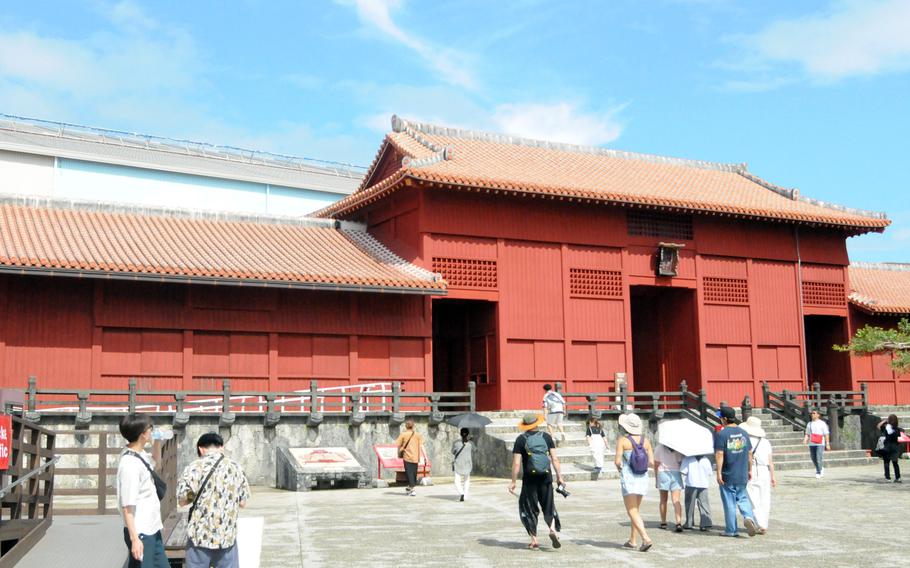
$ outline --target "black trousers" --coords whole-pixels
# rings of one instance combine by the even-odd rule
[[[884,473],[886,479],[890,479],[890,466],[893,462],[894,474],[895,479],[901,479],[900,467],[898,459],[891,460],[886,456],[883,461],[884,461]]]
[[[527,476],[522,480],[521,491],[519,497],[519,513],[521,521],[530,536],[536,536],[539,513],[542,511],[548,528],[555,523],[555,530],[560,531],[561,527],[558,515],[556,511],[552,481],[550,475],[537,477]]]
[[[415,487],[417,484],[417,478],[418,464],[412,462],[404,461],[404,467],[405,471],[408,481],[408,487],[411,488]]]

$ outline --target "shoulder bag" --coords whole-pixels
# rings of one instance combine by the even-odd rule
[[[452,467],[453,471],[455,470],[455,461],[456,463],[458,457],[464,450],[468,443],[469,442],[464,442],[461,448],[454,455]]]
[[[128,450],[128,454],[138,458],[145,466],[151,475],[152,480],[155,486],[156,493],[159,501],[163,499],[167,491],[167,484],[150,466],[139,454],[131,450]]]
[[[197,506],[198,501],[212,475],[224,458],[224,454],[222,454],[210,470],[204,479],[195,495],[193,502],[189,510],[187,521],[189,523]]]
[[[408,440],[404,446],[404,447],[398,449],[398,456],[399,458],[403,458],[406,450],[408,447],[411,441],[414,436],[414,432],[412,434],[408,439]]]

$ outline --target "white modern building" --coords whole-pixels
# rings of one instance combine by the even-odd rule
[[[25,195],[63,200],[117,203],[180,209],[212,210],[260,215],[302,216],[321,208],[353,192],[360,183],[365,169],[353,166],[195,142],[16,117],[0,114],[0,193]]]

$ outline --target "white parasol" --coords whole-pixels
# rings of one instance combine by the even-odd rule
[[[688,419],[665,420],[658,425],[658,442],[686,456],[708,455],[714,453],[713,433],[708,429]]]

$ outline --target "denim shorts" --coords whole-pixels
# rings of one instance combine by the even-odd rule
[[[683,487],[681,473],[678,471],[658,471],[658,489],[662,491],[681,491]]]

